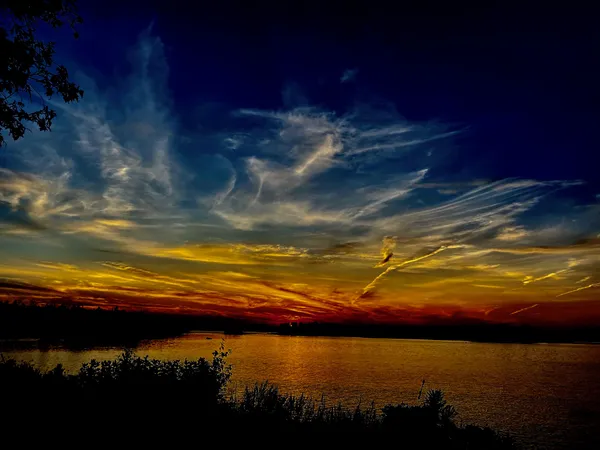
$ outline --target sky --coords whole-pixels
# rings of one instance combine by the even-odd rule
[[[178,313],[213,314],[272,323],[292,321],[346,321],[376,323],[421,323],[479,321],[561,325],[600,324],[600,198],[598,118],[600,38],[592,22],[578,16],[517,16],[483,8],[471,13],[409,9],[401,18],[378,9],[338,11],[312,8],[260,7],[232,13],[228,2],[193,11],[176,2],[149,2],[143,7],[112,2],[81,2],[80,11],[85,21],[75,42],[67,31],[46,35],[57,42],[57,58],[86,92],[81,102],[67,105],[51,101],[59,114],[50,133],[32,132],[0,149],[0,300],[27,299]]]

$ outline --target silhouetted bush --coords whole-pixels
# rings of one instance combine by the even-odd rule
[[[226,396],[226,390],[231,374],[231,367],[226,361],[228,354],[222,345],[210,361],[202,358],[195,361],[163,361],[137,356],[128,350],[113,361],[92,361],[83,365],[77,374],[67,374],[60,365],[48,372],[42,372],[27,363],[0,359],[0,385],[3,389],[2,402],[2,424],[18,424],[25,416],[43,418],[43,423],[52,427],[69,426],[69,430],[93,432],[106,425],[131,426],[154,433],[175,430],[213,431],[219,429],[246,433],[248,438],[263,439],[274,432],[373,433],[383,436],[392,433],[404,448],[501,449],[515,448],[513,441],[489,429],[470,426],[461,427],[455,424],[456,409],[447,404],[441,391],[430,390],[419,405],[389,405],[378,411],[372,404],[367,407],[346,408],[342,405],[326,406],[324,399],[316,401],[309,397],[281,394],[277,387],[265,382],[246,389],[239,398]]]

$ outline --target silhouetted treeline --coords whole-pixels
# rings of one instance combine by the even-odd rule
[[[299,323],[283,324],[278,327],[278,333],[284,335],[381,337],[415,339],[458,340],[485,342],[555,343],[560,342],[600,342],[600,327],[572,328],[565,327],[549,328],[510,324],[496,324],[484,322],[479,322],[464,324],[427,324],[409,325],[387,324],[355,324],[310,322],[312,323]]]
[[[132,347],[141,340],[176,336],[194,330],[222,332],[226,334],[241,334],[246,331],[273,332],[284,335],[380,337],[415,339],[460,340],[486,342],[519,342],[524,343],[547,342],[600,342],[600,327],[571,328],[565,327],[549,328],[510,324],[496,324],[485,322],[404,325],[396,324],[366,324],[310,322],[272,325],[216,316],[202,316],[187,314],[163,314],[152,312],[123,311],[116,308],[110,309],[94,308],[77,304],[62,304],[50,303],[42,305],[31,302],[0,302],[0,339],[23,338],[41,339],[42,344],[59,342],[70,347],[101,345],[120,345]]]
[[[79,305],[66,305],[48,304],[41,306],[34,303],[26,304],[20,302],[0,303],[0,338],[39,338],[49,342],[61,339],[71,343],[104,342],[108,343],[133,342],[140,339],[171,336],[180,334],[188,330],[185,323],[177,317],[171,317],[140,312],[127,312],[116,309],[89,309]]]
[[[42,305],[31,302],[12,301],[14,302],[0,302],[0,339],[17,338],[30,338],[41,339],[44,344],[58,342],[71,347],[109,344],[133,346],[140,340],[176,336],[194,329],[221,331],[240,328],[237,322],[226,318],[200,317],[184,315],[129,311],[124,311],[117,308],[107,309],[86,307],[78,304],[62,304],[50,303]]]
[[[222,348],[214,352],[212,361],[201,358],[195,361],[163,361],[139,357],[129,351],[112,361],[85,363],[77,374],[69,375],[59,366],[45,373],[26,363],[0,359],[0,384],[4,389],[0,411],[3,418],[1,423],[12,435],[27,436],[16,432],[22,428],[29,433],[32,428],[38,433],[44,426],[53,431],[64,430],[71,441],[79,434],[93,440],[98,432],[105,436],[113,432],[119,439],[124,432],[135,432],[153,437],[178,435],[189,433],[189,437],[204,442],[212,437],[224,438],[233,432],[247,443],[265,443],[276,438],[279,432],[292,432],[296,437],[308,432],[327,434],[367,432],[371,434],[370,445],[378,434],[384,444],[389,434],[400,448],[475,449],[487,450],[516,448],[512,440],[488,428],[456,425],[456,410],[446,402],[441,391],[428,391],[417,405],[389,405],[378,411],[374,406],[349,409],[341,406],[330,407],[306,397],[280,394],[277,388],[266,383],[248,389],[239,397],[226,395],[232,368],[226,362],[227,353]]]

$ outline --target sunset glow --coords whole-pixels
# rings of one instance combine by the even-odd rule
[[[129,77],[96,81],[83,67],[76,75],[85,91],[85,100],[76,105],[56,105],[60,114],[50,134],[34,133],[2,150],[0,160],[0,299],[36,299],[44,302],[72,300],[83,304],[157,311],[223,315],[273,323],[291,321],[422,322],[472,319],[539,324],[600,324],[600,202],[580,194],[587,180],[528,177],[500,178],[481,170],[460,147],[469,133],[468,125],[406,120],[394,108],[374,107],[361,100],[345,113],[307,104],[288,103],[276,110],[199,107],[196,129],[185,128],[171,105],[163,43],[150,29],[139,38]],[[336,82],[351,83],[361,74],[356,72]]]

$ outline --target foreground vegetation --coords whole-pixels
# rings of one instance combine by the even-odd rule
[[[2,424],[7,427],[21,424],[26,416],[53,427],[68,426],[71,432],[96,432],[105,425],[116,427],[142,427],[155,433],[191,429],[212,432],[219,429],[241,432],[259,440],[274,432],[305,433],[367,432],[383,436],[392,433],[402,448],[499,449],[515,448],[513,441],[489,429],[472,426],[460,426],[455,423],[456,410],[445,402],[442,392],[433,389],[424,395],[421,403],[416,405],[388,405],[379,411],[373,407],[348,409],[340,405],[331,407],[304,396],[283,395],[275,386],[265,383],[249,388],[238,398],[226,395],[232,368],[225,362],[228,355],[221,346],[210,361],[202,358],[195,361],[163,361],[139,357],[129,350],[113,361],[92,361],[83,365],[76,375],[67,374],[60,365],[48,372],[42,372],[28,363],[0,358],[0,384],[2,388]]]

